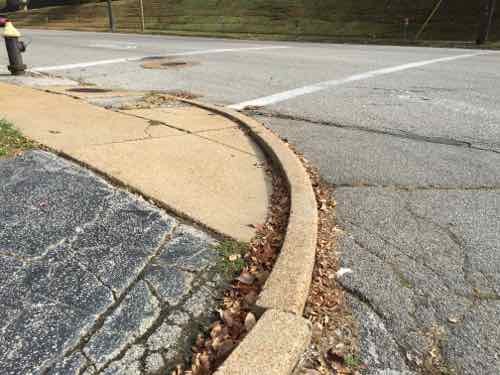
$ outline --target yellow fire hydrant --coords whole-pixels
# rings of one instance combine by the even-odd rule
[[[26,46],[24,42],[20,40],[21,34],[14,26],[10,20],[6,20],[4,24],[3,31],[0,35],[4,37],[8,55],[9,60],[9,64],[8,68],[12,75],[22,75],[25,73],[27,66],[23,63],[23,59],[21,54],[26,51]]]

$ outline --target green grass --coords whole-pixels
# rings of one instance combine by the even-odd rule
[[[11,156],[22,150],[30,149],[35,147],[35,143],[27,139],[18,132],[11,123],[7,122],[6,120],[0,119],[0,157]]]
[[[240,273],[244,268],[246,264],[244,257],[248,250],[248,244],[246,243],[235,241],[230,240],[226,240],[221,242],[214,247],[220,256],[219,265],[222,272],[228,277],[232,277]]]
[[[147,32],[152,33],[180,35],[192,35],[263,39],[344,42],[407,45],[447,45],[439,40],[452,40],[465,42],[463,46],[470,47],[475,38],[479,11],[479,3],[449,2],[445,11],[439,11],[422,36],[425,41],[416,43],[403,39],[403,18],[410,17],[408,35],[410,39],[415,35],[435,4],[437,0],[423,0],[416,2],[402,1],[362,0],[355,2],[348,0],[327,1],[253,0],[161,0],[144,0],[145,20]],[[42,8],[25,13],[19,11],[11,16],[19,26],[25,26],[90,30],[105,30],[107,26],[107,13],[105,3],[84,4],[80,5]],[[137,31],[140,26],[138,7],[135,0],[119,1],[114,5],[117,28],[122,31]],[[494,29],[491,36],[492,40],[500,38],[499,33]],[[500,20],[497,14],[494,22]],[[492,48],[499,48],[494,43]]]
[[[360,359],[353,355],[347,355],[344,360],[346,366],[352,369],[357,369],[362,363]]]

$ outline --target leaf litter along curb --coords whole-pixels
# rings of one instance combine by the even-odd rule
[[[357,336],[358,328],[344,297],[344,291],[335,279],[339,269],[339,260],[336,248],[335,202],[333,198],[333,188],[321,180],[317,169],[311,166],[308,161],[283,139],[301,160],[309,175],[314,189],[318,206],[319,218],[316,260],[310,292],[304,314],[313,324],[312,342],[294,371],[294,375],[359,374],[365,367],[358,358]],[[257,235],[249,246],[249,253],[244,257],[248,264],[226,293],[223,306],[219,311],[220,320],[212,324],[206,335],[199,335],[193,348],[192,362],[189,369],[185,370],[181,364],[170,375],[207,375],[212,373],[227,357],[253,326],[256,320],[251,310],[281,248],[286,230],[290,204],[288,191],[281,177],[273,176],[273,192],[270,216],[265,225],[256,225]]]
[[[344,291],[337,281],[337,275],[340,269],[339,255],[336,250],[336,233],[340,230],[336,227],[335,212],[336,205],[333,195],[333,188],[322,180],[317,169],[311,165],[301,154],[294,150],[304,165],[310,177],[317,200],[319,221],[316,254],[316,259],[311,287],[304,315],[313,324],[312,340],[308,349],[303,355],[293,374],[296,375],[359,374],[365,367],[359,359],[358,338],[358,327],[344,296]]]
[[[205,375],[212,374],[253,327],[256,323],[256,317],[252,311],[254,305],[260,292],[272,269],[283,243],[288,221],[290,202],[289,193],[284,180],[282,176],[272,173],[271,167],[266,167],[266,172],[272,176],[272,192],[268,218],[265,224],[255,224],[256,235],[246,247],[247,252],[242,251],[243,244],[232,241],[224,241],[216,248],[223,257],[223,271],[230,274],[243,269],[225,292],[223,301],[218,311],[219,318],[209,326],[207,332],[199,334],[192,348],[192,360],[186,369],[181,363],[172,371],[170,375]]]

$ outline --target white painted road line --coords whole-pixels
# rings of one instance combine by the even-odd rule
[[[46,72],[60,70],[80,69],[90,67],[137,61],[151,57],[151,55],[146,56],[139,56],[96,61],[62,65],[33,68],[30,71],[39,72]],[[254,51],[276,49],[286,49],[292,47],[286,46],[262,46],[258,47],[231,48],[217,49],[212,49],[193,51],[182,52],[162,55],[162,56],[167,57],[188,56],[234,52]]]
[[[83,63],[79,63],[63,65],[44,67],[32,68],[31,71],[38,72],[47,72],[51,71],[64,70],[79,69],[96,66],[114,64],[122,63],[132,61],[136,61],[141,59],[144,57],[131,57],[127,58],[124,58],[105,60],[96,61]]]
[[[433,64],[478,56],[488,54],[493,52],[479,52],[477,53],[465,54],[405,64],[371,71],[346,77],[341,79],[326,81],[290,90],[264,97],[254,99],[236,104],[230,105],[229,108],[240,110],[250,107],[261,107],[285,101],[301,96],[325,90],[335,86],[357,81],[365,80],[371,78],[429,65]]]
[[[95,48],[111,49],[118,50],[124,50],[137,49],[138,45],[131,43],[92,43],[94,44],[89,44],[88,47]]]

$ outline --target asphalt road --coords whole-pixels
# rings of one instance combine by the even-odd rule
[[[344,232],[339,241],[342,264],[347,270],[341,281],[348,291],[360,327],[363,359],[369,364],[369,374],[384,374],[419,370],[435,357],[443,357],[443,370],[454,370],[459,374],[497,375],[500,371],[500,154],[500,55],[496,52],[450,49],[273,42],[44,31],[27,31],[26,35],[33,40],[24,58],[35,70],[110,87],[144,90],[184,90],[201,96],[203,100],[241,108],[248,104],[248,113],[257,117],[292,143],[319,167],[324,180],[336,187],[338,225]],[[189,63],[184,67],[159,70],[142,69],[140,58],[162,56]],[[0,65],[5,65],[5,56],[0,54]]]

